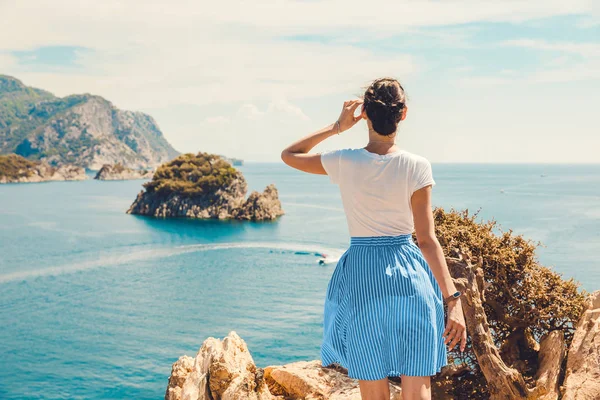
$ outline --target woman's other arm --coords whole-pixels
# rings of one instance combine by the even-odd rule
[[[455,292],[456,288],[453,282],[447,266],[443,250],[435,234],[434,222],[431,203],[431,198],[432,186],[428,185],[414,192],[411,199],[411,203],[418,245],[435,277],[445,298]],[[448,303],[448,321],[443,336],[455,329],[446,339],[445,343],[452,341],[449,347],[452,348],[460,341],[460,350],[464,351],[467,339],[466,334],[465,323],[460,298],[459,298]]]
[[[454,284],[448,270],[442,248],[435,234],[434,223],[431,202],[431,186],[426,186],[414,192],[411,199],[412,210],[418,244],[426,260],[435,276],[445,298],[456,291]]]
[[[284,149],[281,154],[281,158],[287,165],[305,172],[317,174],[327,174],[321,163],[320,153],[312,154],[308,153],[312,148],[327,138],[338,133],[338,128],[336,122],[323,128],[296,141]],[[362,104],[362,100],[353,100],[345,102],[339,118],[339,129],[340,133],[350,128],[362,118],[362,114],[355,118],[354,113],[357,107]]]
[[[300,139],[284,149],[281,154],[281,158],[285,164],[302,171],[315,174],[327,174],[322,165],[319,152],[310,154],[308,152],[319,143],[331,136],[337,134],[337,127],[335,123],[323,128]]]

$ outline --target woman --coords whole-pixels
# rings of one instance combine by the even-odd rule
[[[348,376],[359,380],[361,398],[369,400],[390,400],[388,376],[400,376],[404,400],[430,399],[430,376],[438,373],[443,366],[448,364],[446,344],[451,350],[457,343],[464,352],[467,337],[459,292],[455,288],[446,264],[442,249],[435,235],[430,193],[435,184],[429,160],[398,147],[395,143],[399,121],[405,120],[407,112],[404,89],[396,79],[382,78],[374,81],[365,91],[363,99],[346,101],[338,120],[334,123],[297,141],[282,151],[281,157],[286,164],[305,172],[328,175],[331,182],[339,185],[350,235],[350,246],[340,258],[328,284],[324,309],[324,330],[321,357],[323,367],[337,362],[348,370]],[[363,119],[367,121],[369,140],[365,148],[349,148],[309,154],[311,149],[326,138],[346,131]],[[445,325],[443,302],[448,304],[448,317]],[[412,240],[412,230],[416,231],[418,246]],[[360,115],[354,115],[360,105]]]

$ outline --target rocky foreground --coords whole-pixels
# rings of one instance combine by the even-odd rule
[[[340,400],[360,399],[358,381],[349,378],[342,367],[322,367],[319,360],[307,362],[303,361],[282,365],[260,368],[256,366],[244,340],[238,336],[235,331],[231,331],[222,341],[211,337],[206,339],[195,358],[184,356],[174,363],[165,396],[165,400],[238,400],[242,399],[259,400],[323,399]],[[401,399],[399,385],[394,382],[392,399]]]
[[[84,169],[73,165],[64,165],[57,167],[50,166],[48,163],[28,160],[20,156],[13,154],[4,156],[0,156],[0,184],[7,183],[30,183],[50,181],[60,181],[83,180],[88,179]]]
[[[176,217],[203,219],[230,219],[259,221],[275,219],[283,214],[276,187],[272,183],[261,193],[254,191],[246,198],[247,184],[241,172],[231,166],[231,164],[217,155],[205,153],[196,154],[184,154],[158,168],[151,181],[143,185],[145,189],[139,193],[127,213],[167,218]]]
[[[147,179],[151,179],[154,172],[151,170],[143,170],[129,168],[117,163],[118,164],[107,164],[103,165],[96,175],[94,179],[99,180],[126,180]]]
[[[482,392],[471,392],[468,387],[453,386],[452,376],[463,375],[466,367],[462,364],[445,366],[440,373],[432,378],[432,399],[491,399],[600,400],[600,290],[589,295],[568,349],[565,345],[562,331],[554,331],[542,339],[536,346],[539,355],[534,378],[525,383],[518,370],[504,362],[491,342],[491,336],[487,320],[483,315],[475,274],[470,274],[478,268],[463,260],[455,260],[452,269],[463,268],[466,272],[461,279],[466,289],[463,307],[471,340],[470,347],[475,348],[476,360],[483,372],[485,380]],[[165,400],[237,400],[241,399],[264,400],[328,399],[333,400],[360,400],[358,381],[348,377],[345,369],[336,365],[323,367],[320,360],[294,362],[283,365],[275,365],[262,368],[256,366],[245,342],[232,330],[222,341],[212,337],[206,339],[195,357],[182,356],[173,365],[165,395]],[[391,400],[402,400],[401,384],[399,378],[390,378]]]

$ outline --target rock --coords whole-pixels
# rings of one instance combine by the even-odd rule
[[[256,367],[244,340],[239,337],[235,331],[231,331],[222,341],[212,337],[205,340],[194,360],[185,356],[180,358],[172,367],[172,372],[165,397],[166,400],[236,400],[240,399],[257,400],[269,400],[279,398],[271,395],[264,379],[262,370]]]
[[[318,399],[341,400],[361,400],[360,390],[358,380],[347,377],[347,372],[344,368],[323,367],[320,360],[294,362],[279,366],[269,366],[264,369],[264,377],[272,394],[282,396],[287,399]],[[402,400],[400,385],[395,382],[390,381],[391,400]]]
[[[165,400],[175,400],[182,399],[182,387],[192,371],[194,366],[194,358],[187,356],[181,356],[178,361],[173,364],[170,378],[165,396]]]
[[[590,294],[587,302],[587,306],[578,322],[567,356],[567,361],[565,377],[563,385],[563,400],[596,400],[600,399],[600,289]]]
[[[94,179],[99,180],[123,180],[146,179],[151,179],[154,173],[152,170],[141,170],[133,169],[129,168],[117,163],[113,165],[109,164],[105,164],[98,172]]]
[[[253,192],[246,201],[247,184],[242,174],[219,156],[206,153],[182,155],[168,163],[161,165],[155,173],[151,181],[144,184],[145,191],[141,191],[126,213],[157,217],[179,217],[203,219],[233,219],[258,221],[275,219],[283,214],[277,191],[274,185],[269,185],[263,193]]]
[[[254,190],[240,208],[236,209],[232,212],[232,216],[237,219],[252,220],[272,220],[283,214],[280,202],[278,198],[278,192],[274,184],[269,184],[261,194]]]
[[[57,167],[53,167],[44,162],[27,160],[19,155],[11,154],[12,155],[0,156],[0,183],[30,183],[50,181],[59,181],[84,180],[88,178],[83,168],[76,166],[67,164]]]
[[[357,380],[348,377],[346,371],[339,366],[323,367],[320,360],[294,362],[283,365],[269,366],[263,369],[256,367],[244,340],[239,337],[235,331],[231,331],[222,341],[211,337],[205,340],[195,359],[185,356],[174,362],[165,397],[166,400],[235,400],[239,399],[262,400],[284,400],[317,399],[342,400],[361,400],[360,391]],[[390,381],[391,400],[400,400],[402,397],[399,383]]]

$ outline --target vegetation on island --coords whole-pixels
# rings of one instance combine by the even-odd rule
[[[126,169],[121,163],[117,163],[113,165],[112,166],[112,172],[117,173],[121,173],[125,171]]]
[[[93,179],[100,180],[117,180],[140,179],[147,179],[152,177],[153,171],[150,169],[133,169],[126,166],[120,163],[113,164],[104,164],[97,173]]]
[[[236,170],[229,162],[218,155],[204,152],[193,154],[189,153],[181,155],[175,159],[162,165],[155,171],[151,180],[142,185],[146,191],[141,191],[126,213],[166,218],[178,217],[204,219],[230,219],[256,221],[274,220],[284,214],[275,184],[268,185],[262,193],[254,191],[246,198],[247,184],[241,171]]]
[[[7,155],[0,155],[0,178],[6,178],[9,180],[16,180],[20,178],[28,177],[32,175],[31,169],[39,165],[39,162],[34,162],[26,159],[18,155],[14,154]]]
[[[438,207],[434,211],[436,235],[447,257],[457,257],[461,254],[481,266],[484,291],[482,302],[493,341],[506,365],[518,370],[528,385],[535,386],[535,375],[540,362],[539,345],[542,338],[553,331],[562,331],[565,347],[570,346],[575,328],[585,306],[585,300],[588,294],[585,290],[578,291],[579,283],[572,278],[564,280],[560,274],[539,263],[534,250],[541,245],[511,231],[500,231],[496,221],[477,222],[477,213],[470,215],[468,211],[446,211]],[[473,340],[469,338],[470,344],[462,354],[455,347],[450,353],[450,359],[460,361],[459,373],[452,377],[452,385],[456,398],[489,399],[488,384],[477,361],[473,348]],[[475,332],[468,332],[470,337]]]
[[[154,174],[153,179],[143,185],[148,193],[155,193],[161,196],[168,196],[172,194],[176,194],[183,197],[190,197],[212,193],[221,188],[229,186],[238,176],[239,172],[226,161],[217,155],[204,152],[200,152],[195,155],[191,153],[183,154],[171,161],[160,166]]]

